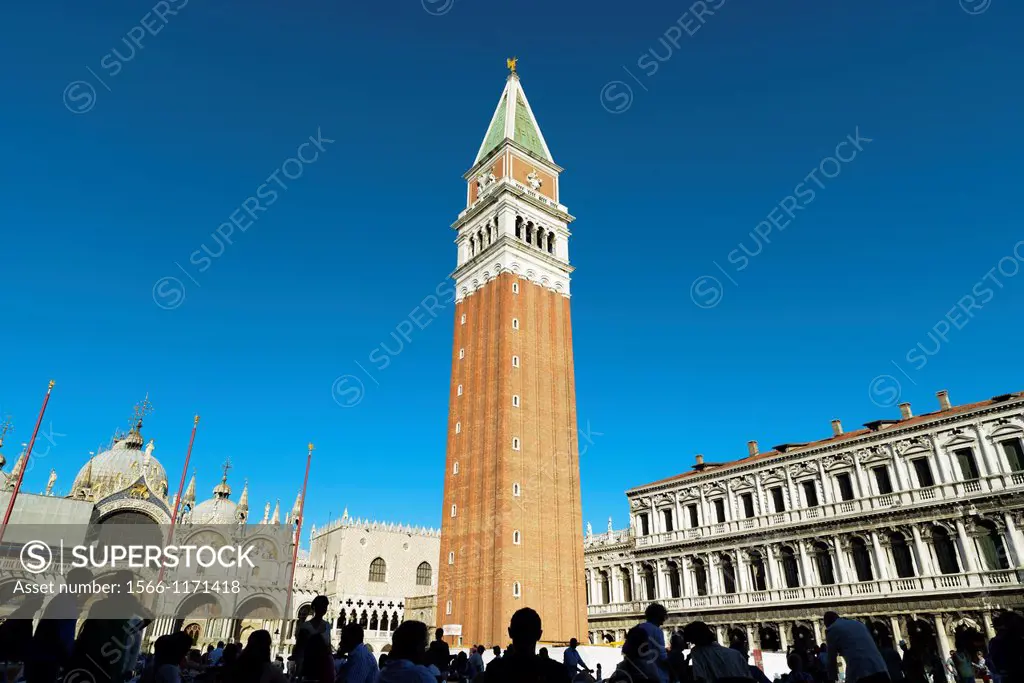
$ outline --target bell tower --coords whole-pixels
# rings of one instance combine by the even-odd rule
[[[587,631],[582,528],[570,302],[569,225],[574,219],[560,202],[559,177],[562,169],[555,164],[511,60],[508,77],[472,168],[466,173],[467,205],[453,225],[457,247],[456,294],[437,618],[463,645],[505,643],[511,613],[527,605],[541,613],[544,642],[565,642],[574,637],[585,641]]]

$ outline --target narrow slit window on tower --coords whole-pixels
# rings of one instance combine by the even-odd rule
[[[466,322],[466,315],[464,314],[461,315],[461,320],[460,324],[463,324],[463,326]]]
[[[465,353],[464,348],[460,348],[459,353],[459,359],[464,359],[465,355]]]
[[[461,433],[461,422],[457,422],[455,428],[455,433],[457,434]]]
[[[454,564],[455,558],[455,553],[454,551],[450,551],[448,555],[448,561],[449,565]]]
[[[517,437],[513,437],[512,442],[512,446],[513,450],[518,451],[520,450],[520,439]]]
[[[520,399],[519,395],[513,395],[512,398],[512,406],[515,407],[519,407],[520,405]]]
[[[450,515],[452,518],[456,517],[457,512],[457,508],[456,504],[452,504],[451,507]]]
[[[512,283],[512,290],[513,294],[518,294],[519,292],[519,287],[518,283],[513,282],[515,283]]]
[[[452,613],[452,603],[449,599],[449,601],[446,601],[446,615],[451,615]]]
[[[518,356],[514,355],[512,358],[512,368],[516,368],[520,367],[520,361]]]
[[[521,597],[521,583],[517,581],[513,583],[513,587],[512,591],[513,593],[513,597],[517,599]]]
[[[512,321],[512,327],[515,331],[519,329],[519,321],[517,318],[513,318]]]
[[[521,535],[519,530],[514,530],[513,533],[513,544],[516,545],[520,545],[521,543]]]
[[[459,396],[463,395],[463,385],[459,384],[457,387],[457,395]]]
[[[459,473],[459,464],[457,461],[453,463],[453,474],[456,475]]]
[[[521,494],[521,489],[520,485],[517,481],[516,483],[513,483],[512,492],[513,490],[513,496],[518,498]]]

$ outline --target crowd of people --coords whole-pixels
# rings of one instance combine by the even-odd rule
[[[180,632],[158,637],[151,654],[139,654],[143,631],[152,618],[128,591],[111,594],[93,604],[80,631],[75,629],[87,592],[58,594],[47,606],[33,632],[33,619],[42,606],[41,596],[29,596],[0,626],[0,659],[7,680],[31,683],[184,683],[606,683],[772,683],[760,668],[750,663],[746,642],[720,645],[712,628],[696,620],[665,638],[666,609],[658,603],[649,604],[643,621],[629,630],[621,649],[622,659],[605,680],[600,664],[589,667],[573,638],[563,651],[561,663],[550,657],[547,647],[537,648],[543,634],[540,614],[527,607],[514,612],[507,631],[511,642],[505,649],[492,645],[493,655],[485,665],[486,646],[478,645],[453,653],[440,628],[428,644],[428,627],[420,621],[404,621],[393,633],[390,651],[375,658],[358,623],[343,626],[336,651],[332,649],[331,623],[325,618],[330,602],[324,595],[313,599],[311,615],[297,626],[295,643],[288,658],[272,657],[272,638],[267,630],[252,631],[244,645],[220,642],[201,654],[188,634]],[[948,656],[939,656],[932,633],[912,631],[909,643],[874,634],[860,621],[825,612],[825,643],[792,648],[786,653],[787,671],[774,679],[784,683],[1024,683],[1024,616],[1006,611],[994,620],[996,635],[988,641],[975,632],[959,633]],[[67,577],[68,584],[83,585],[93,581],[88,571],[75,569]],[[130,571],[115,580],[132,581]],[[18,669],[8,669],[7,662],[18,662]]]

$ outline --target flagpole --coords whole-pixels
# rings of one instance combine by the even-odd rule
[[[292,565],[285,611],[285,619],[289,621],[292,620],[290,616],[294,585],[294,580],[298,553],[301,540],[301,531],[304,514],[304,510],[312,453],[314,449],[314,445],[311,441],[308,445],[308,453],[298,519],[295,533]]]
[[[186,477],[198,424],[201,417],[197,414],[194,418],[194,422],[179,484],[179,488],[175,499],[175,503],[168,532],[167,545],[171,543],[177,518],[181,503]],[[158,583],[162,582],[164,571],[164,567],[162,564],[158,579]]]
[[[25,455],[3,519],[2,525],[0,525],[0,543],[2,543],[3,537],[13,511],[15,501],[20,491],[21,485],[30,460],[33,447],[55,382],[50,379],[48,387],[36,424],[24,455]]]

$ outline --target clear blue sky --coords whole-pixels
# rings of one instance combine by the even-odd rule
[[[890,373],[918,412],[933,409],[938,388],[962,403],[1024,388],[1020,359],[1024,274],[985,281],[992,267],[1024,268],[1011,253],[1024,234],[1021,216],[1021,3],[1009,0],[957,0],[762,3],[728,0],[700,24],[682,3],[498,2],[167,1],[178,15],[146,16],[153,3],[18,2],[7,7],[2,25],[4,165],[0,166],[4,333],[0,339],[0,409],[17,421],[4,453],[11,462],[29,434],[48,378],[58,381],[46,422],[58,435],[27,480],[37,492],[54,466],[65,490],[91,450],[109,437],[148,390],[156,409],[144,428],[176,484],[194,411],[203,415],[193,457],[207,496],[227,455],[237,493],[248,475],[254,509],[277,497],[289,506],[301,484],[306,441],[316,442],[308,519],[319,524],[347,506],[353,515],[436,525],[440,518],[453,307],[413,333],[386,369],[368,359],[421,301],[441,285],[456,261],[450,225],[465,204],[463,174],[471,164],[503,86],[505,56],[518,54],[524,86],[562,175],[563,200],[578,217],[571,246],[578,416],[591,441],[581,457],[584,519],[626,525],[624,489],[688,469],[699,451],[712,461],[740,457],[751,438],[765,446],[826,436],[835,416],[851,426],[897,413]],[[332,142],[205,270],[188,260],[213,234],[318,128]],[[735,249],[757,250],[751,232],[857,127],[870,142],[740,270]],[[339,407],[331,383],[346,373],[362,378],[366,393],[355,407]],[[186,298],[170,311],[154,303],[154,283],[165,276],[182,280]],[[923,365],[906,357],[936,327],[951,329]],[[946,317],[973,290],[978,308]],[[121,39],[142,34],[141,21],[150,25],[134,55]],[[159,289],[165,306],[181,293]]]

